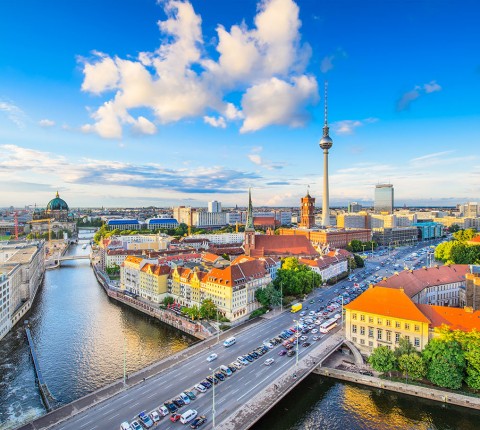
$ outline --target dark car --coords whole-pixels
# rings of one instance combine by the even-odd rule
[[[265,352],[262,350],[264,349],[258,348],[254,351],[260,356],[264,355]]]
[[[282,341],[282,340],[278,335],[275,339],[277,340],[277,343],[281,343]]]
[[[296,353],[297,352],[293,349],[292,349],[287,352],[287,356],[290,357],[294,356]]]
[[[206,416],[200,416],[196,418],[195,418],[190,425],[190,428],[195,429],[199,428],[202,425],[207,421]]]
[[[247,354],[247,355],[244,356],[244,357],[247,361],[252,362],[254,361],[253,357],[251,357],[251,356]]]
[[[178,407],[176,408],[179,408],[184,407],[185,403],[181,398],[176,398],[171,401]]]
[[[304,347],[309,347],[311,344],[312,343],[306,342],[305,342],[301,345]]]
[[[233,374],[234,373],[237,371],[237,368],[234,366],[231,365],[227,366]]]
[[[263,345],[262,344],[261,348],[265,354],[266,353],[269,351],[268,347],[267,347]]]
[[[222,374],[224,373],[218,372],[216,374],[215,372],[215,377],[219,379],[220,381],[224,381],[225,380],[225,376]]]
[[[196,399],[196,395],[192,392],[194,391],[185,391],[185,394],[191,399],[189,400],[194,400]]]
[[[168,409],[170,413],[172,413],[176,412],[178,408],[177,407],[174,403],[170,402],[165,402],[164,405]]]
[[[285,349],[281,350],[278,352],[279,357],[280,356],[282,356],[287,354],[287,350]]]
[[[203,380],[205,381],[200,382],[200,385],[202,385],[207,389],[211,388],[212,386],[212,384],[207,380]]]
[[[250,352],[249,355],[253,357],[255,359],[259,358],[259,354],[258,354],[254,351]]]
[[[210,376],[209,375],[206,379],[212,384],[218,384],[218,382],[219,382],[217,378]]]
[[[294,348],[294,345],[290,344],[286,345],[285,344],[285,348],[288,350],[290,350]]]

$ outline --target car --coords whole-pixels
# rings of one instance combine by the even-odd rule
[[[223,365],[222,364],[219,368],[222,374],[226,376],[230,376],[232,375],[232,371],[227,366]]]
[[[266,341],[262,344],[265,346],[270,349],[273,349],[274,346],[269,342],[266,342]]]
[[[313,334],[314,334],[318,333],[318,329],[314,329],[310,332]]]
[[[179,398],[183,401],[185,405],[189,404],[191,401],[189,396],[184,392],[183,392],[179,394]]]
[[[138,417],[145,428],[151,428],[154,424],[151,418],[147,415],[146,411],[142,411],[138,416]]]
[[[362,369],[359,372],[360,374],[368,376],[374,376],[374,374],[370,371]]]
[[[232,374],[236,372],[237,370],[238,369],[234,366],[232,365],[228,365],[230,366],[227,366],[230,371]]]
[[[164,417],[168,415],[169,414],[169,410],[164,406],[159,406],[158,411],[160,415]]]
[[[221,372],[216,372],[215,375],[215,377],[219,379],[220,381],[224,381],[226,378],[226,376]]]
[[[165,402],[164,405],[168,410],[171,413],[175,413],[177,411],[178,407],[172,402]]]
[[[159,414],[156,410],[152,410],[149,415],[153,422],[156,423],[159,421],[160,421],[161,418]]]
[[[172,401],[177,407],[178,408],[184,407],[185,403],[181,398],[178,397],[172,400]]]
[[[300,341],[306,341],[308,338],[308,336],[301,336],[300,339]]]
[[[247,354],[247,355],[244,356],[244,358],[249,362],[253,362],[254,360],[252,356],[251,358],[251,356]]]
[[[193,389],[191,390],[183,392],[188,396],[190,400],[194,400],[196,399],[196,395],[194,394]]]
[[[207,390],[208,389],[212,387],[212,385],[209,381],[205,379],[206,380],[203,380],[200,384],[204,386]]]
[[[182,415],[178,414],[175,413],[170,416],[170,420],[173,422],[176,422],[180,420],[181,416]]]
[[[302,317],[307,314],[305,313],[307,312],[303,311],[302,312],[301,311],[299,315]]]
[[[200,384],[195,385],[195,390],[201,393],[205,393],[207,390],[207,388],[203,385],[199,383]]]
[[[247,366],[249,363],[249,362],[245,357],[241,356],[239,356],[238,358],[237,356],[237,361],[241,363],[243,366]]]
[[[209,383],[213,385],[214,383],[215,385],[219,382],[217,378],[210,376],[209,375],[206,379]]]
[[[210,362],[211,362],[218,358],[218,355],[215,353],[210,354],[207,358],[207,361]]]
[[[232,365],[238,370],[239,370],[243,367],[241,363],[237,361],[233,361],[235,362],[232,362]]]
[[[275,360],[272,358],[268,358],[264,363],[264,365],[269,366],[273,364]]]
[[[290,350],[294,348],[294,345],[293,344],[289,344],[284,347],[288,350]]]
[[[200,426],[204,424],[207,420],[206,416],[203,415],[196,418],[191,422],[190,427],[190,428],[195,429],[199,428]]]
[[[321,324],[321,320],[316,320],[315,323],[315,325],[320,325]]]
[[[304,342],[302,345],[302,347],[308,347],[312,344],[308,342]]]
[[[290,357],[294,356],[296,353],[297,352],[293,349],[292,349],[287,352],[287,356]]]
[[[285,349],[281,350],[278,352],[279,357],[280,356],[283,356],[287,354],[288,351]]]
[[[313,339],[313,341],[317,341],[321,339],[321,337],[319,336],[314,336]]]
[[[255,359],[259,358],[260,355],[254,351],[250,352],[249,355],[253,357]]]
[[[135,420],[130,423],[130,424],[131,429],[134,430],[143,430],[143,428],[139,423],[139,422]]]
[[[312,299],[308,302],[311,304],[315,303],[314,302],[314,300]]]

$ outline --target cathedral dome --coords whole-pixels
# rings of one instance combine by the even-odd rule
[[[69,209],[67,204],[64,200],[59,197],[59,193],[57,192],[55,198],[50,201],[47,205],[46,210],[49,211],[68,211]]]

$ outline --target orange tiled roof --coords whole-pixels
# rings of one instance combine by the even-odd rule
[[[402,271],[384,280],[380,281],[377,285],[390,288],[403,288],[406,294],[411,298],[427,287],[443,285],[457,282],[461,282],[465,280],[465,274],[469,272],[469,265],[452,265],[450,266],[439,266],[431,268],[424,268],[415,270],[411,272],[407,270]]]
[[[136,264],[140,264],[143,259],[142,258],[130,255],[126,257],[125,262],[128,262]]]
[[[206,281],[216,283],[221,285],[230,286],[241,285],[253,279],[259,279],[265,276],[267,273],[264,262],[259,260],[254,260],[252,261],[248,261],[232,265],[224,269],[212,269],[208,274]]]
[[[298,235],[255,235],[255,250],[259,251],[263,256],[276,255],[302,255],[309,256],[318,255],[318,253],[310,242],[307,237]],[[252,252],[254,257],[257,254]]]
[[[473,244],[479,244],[480,246],[480,235],[478,235],[476,236],[469,241],[468,242],[468,243]]]
[[[206,262],[210,262],[213,263],[219,259],[220,257],[217,255],[213,253],[206,252],[202,254],[202,260]]]
[[[462,308],[429,305],[423,304],[418,304],[417,307],[431,322],[431,327],[439,327],[443,324],[445,324],[453,330],[460,330],[468,332],[474,329],[480,330],[480,311],[469,312]]]
[[[170,272],[170,267],[168,266],[162,265],[158,265],[147,263],[141,269],[141,271],[147,273],[151,272],[153,274],[157,276],[169,274]]]
[[[387,317],[397,318],[421,322],[430,323],[429,319],[418,309],[403,290],[376,286],[368,289],[362,294],[344,307],[352,311],[365,312],[380,315]]]

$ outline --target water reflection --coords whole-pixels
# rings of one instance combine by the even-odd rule
[[[44,286],[39,292],[33,308],[29,316],[37,352],[45,379],[52,393],[61,405],[67,403],[105,385],[123,377],[124,337],[126,348],[126,371],[130,373],[187,347],[194,339],[135,310],[124,306],[107,297],[102,288],[98,285],[87,260],[77,260],[64,263],[60,269],[46,272]],[[0,430],[9,429],[45,412],[35,382],[35,377],[22,325],[20,324],[0,342]],[[83,251],[82,243],[72,247],[68,254],[84,254],[89,252],[89,247]]]

